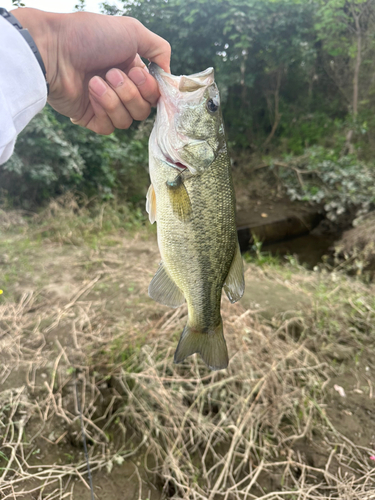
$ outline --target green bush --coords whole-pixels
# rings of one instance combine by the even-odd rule
[[[318,145],[305,150],[304,155],[296,157],[291,155],[286,157],[284,162],[273,161],[272,166],[280,166],[279,175],[291,200],[298,200],[323,205],[328,218],[332,221],[336,221],[344,214],[352,214],[353,218],[366,213],[370,211],[375,202],[375,166],[366,164],[354,154],[340,157],[334,150],[328,150]]]
[[[14,204],[27,208],[44,203],[49,199],[72,189],[83,191],[89,196],[98,196],[104,200],[113,198],[116,193],[121,200],[137,202],[144,197],[148,185],[147,156],[148,131],[141,133],[146,127],[130,132],[119,131],[109,136],[101,136],[81,127],[72,124],[69,119],[59,115],[48,106],[36,116],[19,136],[16,145],[15,152],[8,162],[0,167],[0,186]]]

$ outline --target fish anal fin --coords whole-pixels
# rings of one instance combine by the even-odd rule
[[[199,353],[204,361],[210,369],[215,370],[225,369],[228,365],[228,353],[225,339],[223,333],[223,325],[221,319],[220,322],[211,332],[205,333],[200,332],[192,328],[188,322],[183,331],[174,356],[174,363],[180,363],[183,361],[189,356],[195,353]]]
[[[156,215],[156,198],[155,191],[153,185],[154,184],[150,184],[147,194],[146,199],[146,210],[149,215],[149,219],[151,224],[152,224],[157,220]]]
[[[241,299],[243,295],[245,287],[244,275],[243,262],[238,243],[237,248],[228,274],[224,284],[224,289],[227,296],[231,303],[234,303]]]
[[[182,222],[188,222],[191,218],[192,209],[191,204],[190,198],[182,179],[180,175],[178,175],[175,180],[167,183],[167,188],[171,204],[172,210],[175,216]]]
[[[162,261],[158,269],[149,286],[148,291],[150,297],[157,302],[167,306],[173,307],[175,308],[183,304],[185,300],[184,295],[180,288],[176,285],[172,279],[168,274]]]

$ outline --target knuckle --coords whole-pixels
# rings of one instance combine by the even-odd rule
[[[138,20],[132,17],[128,16],[123,16],[122,19],[123,20],[125,21],[127,29],[129,29],[129,28],[135,32],[136,32],[143,27],[143,24]]]
[[[150,114],[151,110],[151,107],[148,107],[150,108],[140,111],[139,112],[136,118],[136,119],[141,121],[147,119]]]
[[[164,52],[166,52],[170,57],[171,53],[171,46],[169,42],[165,40],[164,41]]]
[[[113,113],[117,110],[119,103],[117,100],[110,100],[104,104],[103,105],[104,108],[108,114],[112,114]]]
[[[129,86],[126,90],[125,94],[123,97],[123,101],[126,102],[132,101],[138,98],[139,96],[139,92],[135,86]]]
[[[127,22],[132,25],[133,25],[134,28],[138,28],[143,25],[139,20],[133,17],[127,16],[126,15]]]
[[[109,135],[114,131],[114,127],[112,124],[106,123],[102,123],[98,124],[94,127],[88,127],[95,132],[100,135]]]
[[[101,135],[109,135],[114,132],[115,128],[112,126],[113,127],[109,127],[101,129],[98,133]]]
[[[123,119],[120,121],[114,123],[115,127],[119,129],[127,129],[132,125],[133,121],[134,120],[130,117],[126,117],[128,118]]]
[[[92,126],[88,125],[88,126],[84,128],[86,128],[89,130],[90,130],[99,135],[108,135],[113,132],[101,127],[96,126]]]

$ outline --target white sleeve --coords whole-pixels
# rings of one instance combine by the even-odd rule
[[[0,16],[0,165],[8,160],[13,151],[17,135],[44,106],[46,102],[47,92],[45,79],[40,67],[32,51],[24,39],[8,21]]]

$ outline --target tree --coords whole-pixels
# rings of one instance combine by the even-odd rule
[[[300,75],[293,80],[302,80],[307,94],[308,90],[309,69],[314,60],[314,49],[312,16],[313,6],[306,0],[135,0],[123,0],[123,14],[135,17],[149,28],[168,40],[172,46],[172,71],[176,74],[185,74],[200,71],[209,66],[215,66],[216,80],[223,95],[225,119],[230,136],[236,135],[236,144],[244,146],[255,141],[259,131],[261,136],[260,143],[269,144],[274,136],[282,118],[280,109],[283,99],[281,90],[288,74],[293,73]]]
[[[347,101],[349,111],[355,120],[358,114],[359,104],[368,94],[373,78],[375,66],[374,58],[375,54],[375,39],[374,35],[375,21],[375,4],[373,0],[320,0],[320,7],[317,13],[317,21],[316,26],[318,37],[323,43],[323,47],[326,54],[326,70],[334,80]]]

